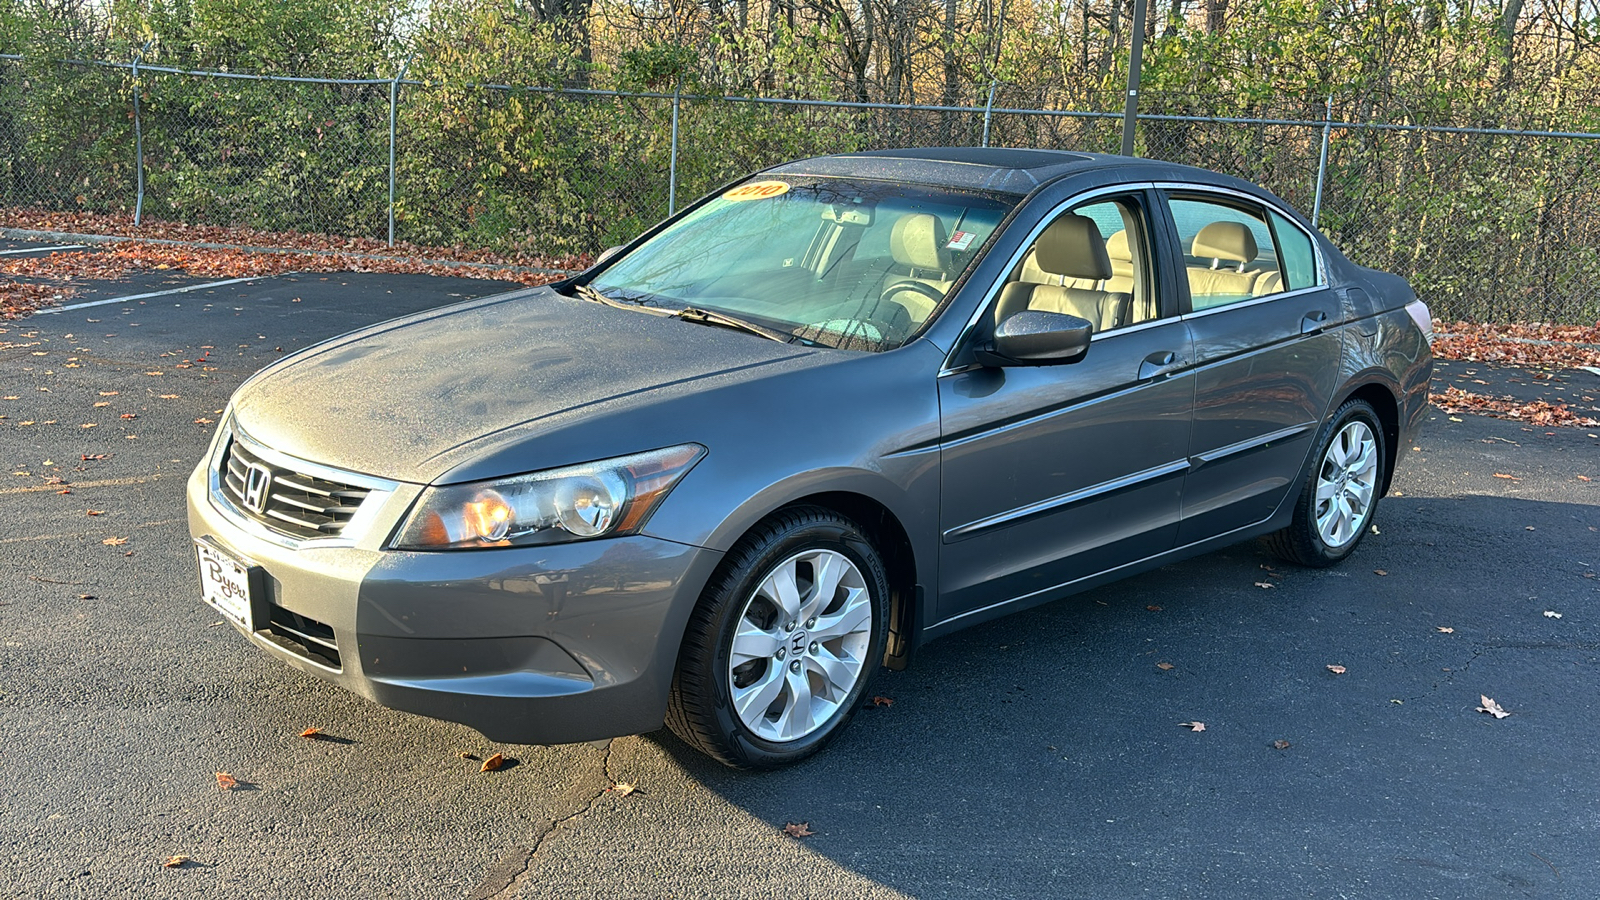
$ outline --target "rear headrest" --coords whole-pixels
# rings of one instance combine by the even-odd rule
[[[1237,262],[1250,262],[1255,260],[1258,252],[1257,244],[1249,228],[1245,224],[1234,222],[1213,222],[1203,227],[1193,240],[1192,253],[1195,257],[1216,259]]]
[[[1106,250],[1109,257],[1114,261],[1132,263],[1133,258],[1126,229],[1122,229],[1112,234],[1106,241]]]
[[[891,254],[897,263],[921,270],[933,270],[943,273],[949,269],[950,261],[946,235],[942,223],[936,216],[929,214],[910,213],[899,218],[893,227],[890,238]]]
[[[1058,218],[1040,235],[1035,244],[1035,260],[1042,270],[1053,275],[1097,281],[1111,278],[1113,274],[1105,243],[1095,223],[1087,217],[1070,213]]]

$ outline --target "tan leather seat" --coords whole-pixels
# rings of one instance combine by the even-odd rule
[[[895,263],[909,271],[905,274],[892,276],[892,280],[880,296],[905,308],[914,324],[919,324],[928,317],[936,303],[929,291],[908,286],[908,282],[923,285],[942,298],[953,282],[948,273],[951,265],[947,236],[942,223],[935,215],[921,213],[911,213],[902,216],[894,223],[890,238],[890,251]]]
[[[1064,286],[1060,284],[1040,284],[1019,280],[1009,284],[1003,289],[996,312],[998,322],[1022,310],[1038,310],[1070,314],[1088,320],[1097,332],[1119,327],[1127,322],[1131,300],[1130,293]],[[1095,223],[1087,217],[1069,213],[1053,221],[1034,243],[1033,255],[1040,272],[1068,281],[1103,283],[1114,275],[1105,244]]]
[[[1112,234],[1105,243],[1113,275],[1102,285],[1105,291],[1132,293],[1134,289],[1134,261],[1127,230],[1123,229]]]
[[[1192,255],[1202,259],[1211,258],[1211,267],[1188,266],[1187,271],[1193,308],[1198,310],[1252,296],[1257,273],[1243,271],[1245,265],[1255,261],[1258,251],[1257,244],[1248,226],[1237,222],[1213,222],[1200,229],[1192,243]],[[1226,267],[1224,263],[1232,263],[1233,267]]]

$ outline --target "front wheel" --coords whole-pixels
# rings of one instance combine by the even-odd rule
[[[883,653],[889,580],[880,556],[859,524],[830,510],[806,506],[777,514],[739,542],[713,576],[689,621],[670,697],[666,723],[680,738],[723,763],[740,768],[773,768],[799,761],[817,752],[843,728],[865,695]]]
[[[1327,567],[1351,555],[1372,521],[1384,481],[1386,456],[1383,431],[1374,408],[1365,400],[1353,399],[1342,405],[1321,432],[1314,463],[1298,499],[1290,526],[1267,537],[1268,546],[1282,558],[1310,567]]]

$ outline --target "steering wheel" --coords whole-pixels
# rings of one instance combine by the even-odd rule
[[[880,299],[888,299],[892,294],[904,291],[908,291],[919,294],[930,301],[930,308],[935,307],[944,300],[945,293],[936,288],[923,282],[912,280],[905,280],[889,285],[880,295]]]

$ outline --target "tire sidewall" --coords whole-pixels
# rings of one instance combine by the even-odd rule
[[[729,739],[737,754],[752,765],[765,768],[793,762],[815,753],[847,724],[870,687],[883,654],[887,620],[888,576],[882,561],[863,533],[845,520],[829,522],[809,522],[783,534],[760,549],[754,561],[723,591],[715,620],[716,640],[710,672],[714,700],[712,707],[718,731]],[[733,635],[744,610],[756,588],[775,566],[799,553],[817,548],[840,552],[858,567],[867,583],[872,611],[872,630],[862,672],[853,689],[828,723],[805,737],[789,742],[770,742],[756,735],[743,723],[733,706],[728,676]]]
[[[1375,517],[1387,471],[1387,454],[1386,437],[1374,408],[1364,400],[1351,400],[1342,405],[1333,420],[1326,426],[1317,445],[1305,486],[1303,498],[1302,537],[1310,550],[1325,565],[1347,558],[1361,542]],[[1330,547],[1323,539],[1316,523],[1316,489],[1328,451],[1336,438],[1350,423],[1358,421],[1365,425],[1373,435],[1377,462],[1372,499],[1353,539],[1339,548]]]

